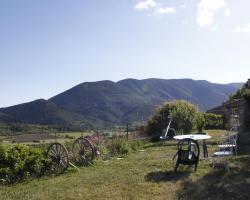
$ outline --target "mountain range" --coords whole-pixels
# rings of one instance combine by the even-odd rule
[[[155,108],[163,104],[164,102],[176,99],[184,99],[198,106],[200,110],[206,111],[206,110],[219,105],[228,99],[228,96],[237,90],[242,87],[243,83],[217,84],[202,80],[182,79],[146,79],[142,80],[132,79],[127,79],[116,82],[110,81],[86,82],[78,85],[70,89],[47,100],[41,99],[26,103],[0,109],[0,122],[17,122],[35,124],[54,125],[58,125],[92,126],[104,126],[129,124],[145,120],[153,113]]]

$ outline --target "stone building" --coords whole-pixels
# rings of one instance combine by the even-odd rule
[[[224,115],[225,117],[226,122],[228,122],[229,127],[227,128],[235,127],[239,127],[241,124],[241,120],[244,113],[244,105],[245,103],[243,99],[235,99],[232,101],[223,103],[222,105],[214,108],[207,111],[207,113],[211,113],[215,114]]]
[[[229,127],[227,128],[235,127],[239,127],[241,124],[243,117],[245,105],[245,100],[241,98],[239,99],[235,99],[225,102],[220,106],[214,108],[207,111],[207,113],[211,113],[215,114],[224,115],[225,117],[226,122],[227,122]],[[248,79],[248,80],[244,87],[250,89],[250,79]]]
[[[249,78],[246,84],[246,87],[250,89],[250,80]]]

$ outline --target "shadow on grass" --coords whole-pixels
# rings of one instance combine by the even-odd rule
[[[213,169],[207,174],[196,181],[195,182],[191,180],[186,179],[182,184],[181,188],[177,192],[177,199],[190,199],[188,200],[197,199],[211,199],[215,200],[226,199],[242,200],[249,199],[250,195],[250,156],[245,156],[243,157],[235,157],[227,161],[231,166],[229,171],[222,168],[217,168]]]
[[[185,172],[163,171],[159,171],[157,172],[153,172],[149,173],[145,176],[145,180],[149,182],[157,182],[155,183],[164,182],[172,181],[175,182],[181,180],[183,180],[189,177],[190,173],[191,172]]]
[[[177,142],[173,140],[168,140],[170,141],[156,142],[148,144],[144,147],[145,149],[155,147],[160,147],[175,146],[176,147],[177,146]]]

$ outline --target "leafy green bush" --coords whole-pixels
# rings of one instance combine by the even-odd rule
[[[39,177],[45,174],[50,170],[51,164],[50,160],[46,158],[45,153],[41,149],[29,147],[24,145],[17,144],[17,145],[12,146],[8,146],[0,145],[0,182],[6,184],[17,182],[25,179],[31,177]]]
[[[244,116],[243,121],[243,130],[246,131],[250,131],[250,89],[245,89],[242,95],[245,100]]]
[[[130,141],[123,139],[124,140],[119,140],[113,141],[113,142],[110,146],[104,147],[105,152],[106,151],[108,150],[110,151],[112,156],[123,156],[128,154],[132,152],[133,151],[137,151],[143,147],[143,142],[138,140]],[[100,151],[102,152],[103,150],[101,149]]]
[[[111,142],[113,143],[98,145],[98,149],[100,153],[101,158],[105,160],[108,159],[110,159],[110,157],[122,156],[126,156],[128,154],[132,152],[138,151],[139,149],[143,148],[144,142],[140,140],[136,140],[130,141],[126,139],[117,139],[116,137],[116,139]]]
[[[245,131],[250,131],[250,90],[247,84],[247,83],[233,95],[230,96],[229,101],[231,100],[238,99],[244,99],[245,101],[245,105],[243,119],[243,125],[242,130]]]
[[[109,155],[110,151],[108,147],[104,145],[99,145],[98,148],[99,151],[101,156],[105,157],[105,156]]]
[[[222,115],[218,115],[210,113],[204,113],[205,123],[205,129],[223,129],[225,127],[224,116]]]
[[[244,89],[242,93],[243,98],[246,100],[250,100],[250,89]]]
[[[163,129],[166,128],[169,122],[169,116],[171,116],[172,120],[172,122],[171,127],[175,129],[177,131],[182,131],[186,133],[190,133],[192,129],[196,128],[196,115],[198,111],[198,108],[192,104],[186,101],[182,100],[178,100],[176,101],[168,102],[157,110],[155,115],[152,116],[149,120],[147,126],[146,132],[150,135],[156,135],[162,132]]]
[[[143,148],[143,141],[139,140],[134,140],[136,141],[130,141],[129,143],[132,151],[137,151]]]
[[[196,115],[196,121],[195,119],[196,123],[196,127],[199,133],[201,133],[204,127],[205,127],[205,123],[206,123],[204,115],[206,113],[198,112]]]
[[[114,156],[123,156],[128,154],[131,150],[131,148],[128,142],[129,141],[123,140],[116,140],[118,141],[114,141],[112,144],[111,150],[111,154]]]

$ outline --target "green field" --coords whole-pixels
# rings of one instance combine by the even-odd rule
[[[47,134],[47,138],[46,135],[43,139],[39,139],[39,135],[41,135],[41,133],[33,133],[35,134],[29,133],[25,133],[9,136],[0,136],[0,141],[2,141],[4,143],[13,143],[13,141],[15,141],[14,143],[18,143],[31,145],[35,145],[39,143],[43,144],[44,143],[49,143],[57,141],[61,143],[64,143],[68,141],[71,141],[79,137],[93,134],[93,132],[88,132],[84,131],[86,132],[52,132]],[[110,136],[114,135],[118,135],[125,134],[125,132],[111,131],[105,131],[105,134]],[[18,142],[19,139],[25,141]],[[32,136],[30,137],[26,138],[28,137],[26,136]]]
[[[208,150],[210,157],[205,159],[201,157],[197,172],[195,172],[193,167],[180,166],[178,173],[174,173],[173,169],[175,162],[172,158],[176,151],[176,141],[170,141],[162,143],[146,143],[142,150],[138,152],[129,154],[127,157],[121,159],[113,158],[107,161],[96,160],[92,166],[79,168],[79,171],[70,168],[67,173],[57,176],[51,176],[39,179],[30,180],[25,182],[10,186],[0,186],[0,195],[2,200],[23,199],[23,200],[34,199],[40,200],[57,199],[118,199],[162,199],[166,200],[171,199],[222,199],[228,197],[235,197],[229,199],[247,199],[247,195],[250,195],[250,168],[249,155],[243,155],[226,159],[230,166],[231,170],[230,172],[220,169],[215,169],[211,168],[212,161],[222,162],[222,159],[216,160],[211,156],[216,147],[216,141],[227,133],[223,131],[208,131],[212,138],[208,143]]]

